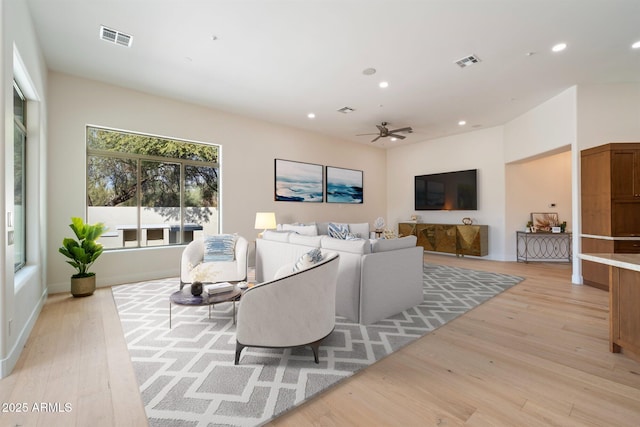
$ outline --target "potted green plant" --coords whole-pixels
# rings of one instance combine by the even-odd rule
[[[96,286],[95,273],[89,271],[90,267],[103,252],[103,246],[95,241],[107,230],[103,223],[92,224],[85,224],[81,218],[77,217],[71,217],[72,222],[69,226],[74,232],[78,240],[71,238],[64,238],[62,245],[59,249],[60,253],[69,258],[66,262],[76,269],[77,273],[71,276],[71,292],[74,297],[90,296],[94,293]]]

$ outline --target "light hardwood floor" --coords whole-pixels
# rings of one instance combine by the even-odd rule
[[[272,422],[273,426],[543,426],[640,426],[640,363],[626,355],[608,353],[608,294],[599,289],[570,285],[570,267],[565,264],[535,264],[507,263],[427,254],[424,261],[523,276],[525,281],[359,373]],[[100,288],[93,297],[76,299],[60,294],[50,296],[12,375],[0,381],[0,401],[4,403],[27,403],[27,413],[0,412],[0,426],[146,426],[147,422],[110,290]],[[63,412],[34,412],[33,405],[42,403],[57,403]],[[70,403],[70,411],[64,412],[64,403]]]

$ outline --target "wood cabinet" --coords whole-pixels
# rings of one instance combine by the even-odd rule
[[[413,235],[417,236],[417,245],[423,247],[425,251],[441,252],[454,254],[458,256],[470,255],[471,256],[484,256],[488,255],[488,225],[463,225],[441,224],[405,223],[399,223],[398,228],[398,234],[404,236],[409,235]]]
[[[640,312],[639,308],[640,296],[640,272],[618,267],[611,267],[610,314],[610,350],[613,352],[619,352],[623,349],[629,350],[634,358],[640,357]]]
[[[640,253],[640,143],[612,143],[581,151],[581,158],[582,248],[582,252],[601,253]],[[605,289],[609,288],[608,271],[605,266],[587,261],[582,261],[583,283]]]
[[[613,199],[640,199],[640,150],[636,149],[630,149],[616,148],[611,150],[611,168],[612,172],[611,177],[612,195]]]

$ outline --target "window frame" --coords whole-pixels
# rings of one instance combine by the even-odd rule
[[[27,143],[28,139],[27,126],[27,110],[28,100],[15,78],[13,80],[14,102],[13,109],[14,135],[14,198],[12,223],[10,225],[13,229],[14,261],[14,274],[25,267],[27,263],[27,236],[26,223],[27,201]],[[16,207],[15,188],[16,175],[15,162],[15,141],[17,131],[22,135],[21,157],[21,196],[22,208],[18,214]],[[22,120],[18,119],[15,106],[15,93],[22,100]],[[16,261],[17,254],[21,254],[20,260]],[[23,247],[18,247],[21,241]]]

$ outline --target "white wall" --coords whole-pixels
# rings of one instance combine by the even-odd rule
[[[256,211],[275,211],[278,222],[307,221],[327,221],[370,222],[384,213],[386,202],[386,152],[374,147],[338,140],[299,130],[154,96],[110,85],[53,72],[49,77],[49,114],[51,147],[49,157],[50,207],[48,215],[48,252],[55,255],[62,240],[70,231],[67,226],[71,216],[85,216],[85,126],[89,124],[157,135],[220,144],[222,148],[221,175],[222,202],[221,232],[236,232],[252,240],[259,232],[253,228]],[[274,158],[364,170],[364,204],[358,205],[274,202]],[[182,247],[140,249],[105,252],[92,268],[97,274],[97,284],[101,286],[160,277],[177,276]],[[53,255],[47,273],[50,292],[69,290],[69,278],[73,271],[60,256]]]
[[[505,200],[503,144],[502,126],[473,132],[389,149],[387,156],[387,185],[388,189],[386,226],[397,229],[397,223],[407,220],[414,214],[421,216],[421,222],[431,223],[461,224],[464,217],[471,217],[475,224],[489,225],[489,259],[505,260],[504,244]],[[414,211],[414,177],[418,175],[478,168],[478,211]]]
[[[577,96],[577,107],[578,111],[577,122],[578,146],[582,150],[612,142],[640,142],[640,84],[629,83],[627,84],[592,85],[582,85],[578,87]]]
[[[506,193],[507,197],[506,210],[506,246],[507,260],[516,261],[516,231],[523,231],[533,212],[557,212],[560,221],[567,221],[567,231],[573,230],[572,209],[572,155],[567,146],[567,150],[558,154],[550,155],[528,161],[514,163],[506,165]],[[555,207],[548,206],[555,203]]]
[[[504,155],[505,163],[509,163],[541,156],[544,153],[554,153],[563,147],[570,146],[576,142],[576,97],[577,89],[575,86],[568,89],[540,105],[504,125],[504,138],[505,144]]]
[[[0,276],[0,378],[8,375],[15,365],[47,295],[47,291],[44,281],[44,274],[47,256],[44,251],[46,191],[45,173],[46,141],[46,83],[47,70],[35,36],[33,25],[25,2],[20,0],[6,0],[1,3],[0,14],[1,21],[0,30],[0,111],[3,118],[0,128],[0,162],[2,166],[0,181],[3,196],[0,200],[2,215],[0,239],[0,255],[3,265]],[[27,265],[14,274],[14,249],[7,239],[7,232],[11,231],[6,222],[7,215],[13,215],[14,196],[13,183],[13,74],[28,98],[27,115],[27,212],[27,239],[26,243]]]

